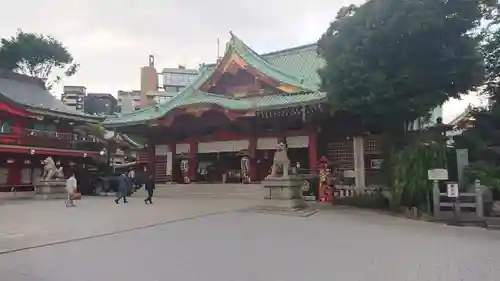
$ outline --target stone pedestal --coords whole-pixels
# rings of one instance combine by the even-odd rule
[[[302,189],[303,179],[300,177],[291,175],[284,177],[267,177],[262,183],[264,190],[264,198],[265,198],[263,207],[274,209],[287,210],[300,210],[308,207],[302,195]]]
[[[35,187],[36,199],[44,199],[42,200],[51,199],[63,199],[67,198],[67,194],[65,188],[66,184],[64,179],[54,179],[56,180],[42,181],[40,180],[35,183]]]

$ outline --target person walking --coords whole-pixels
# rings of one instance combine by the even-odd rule
[[[77,191],[77,181],[74,172],[70,172],[70,176],[66,181],[66,185],[67,199],[65,202],[66,207],[76,207],[76,205],[74,203],[73,197]]]
[[[131,184],[130,195],[134,193],[136,191],[137,187],[136,183],[137,179],[136,173],[134,169],[132,167],[128,173],[128,177],[130,180]]]
[[[123,199],[123,203],[128,203],[127,198],[127,194],[129,190],[129,184],[130,180],[126,174],[124,173],[122,173],[117,179],[118,183],[117,198],[115,199],[115,203],[118,204],[119,204],[120,199],[124,198]]]
[[[145,188],[147,192],[148,196],[144,201],[147,204],[153,204],[152,199],[155,187],[155,183],[154,178],[152,174],[148,173],[147,178],[145,184]]]

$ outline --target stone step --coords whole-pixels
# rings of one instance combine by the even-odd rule
[[[486,223],[488,227],[489,228],[496,229],[500,229],[500,217],[490,217],[486,218]]]
[[[215,198],[229,198],[252,199],[263,199],[263,187],[259,184],[199,184],[193,183],[185,185],[177,184],[158,184],[155,192],[155,196],[162,197],[178,197]]]

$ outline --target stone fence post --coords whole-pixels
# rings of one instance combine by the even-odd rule
[[[440,217],[440,192],[439,187],[437,183],[437,181],[435,181],[433,188],[433,204],[434,208],[433,209],[434,213],[434,217],[435,219],[439,219]]]
[[[484,192],[486,188],[487,187],[481,186],[480,181],[479,179],[476,179],[474,183],[475,196],[476,206],[476,214],[478,219],[483,219],[484,217]]]

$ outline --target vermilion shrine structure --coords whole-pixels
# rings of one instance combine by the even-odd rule
[[[12,191],[33,191],[34,181],[41,176],[43,166],[42,161],[49,156],[53,158],[58,167],[62,167],[66,170],[72,166],[79,166],[88,159],[101,157],[104,145],[100,140],[77,129],[80,125],[97,124],[105,118],[92,116],[74,110],[64,105],[47,90],[41,80],[0,69],[0,198]]]
[[[378,183],[380,156],[376,136],[363,131],[354,118],[347,116],[332,116],[328,113],[326,95],[319,90],[320,81],[317,72],[323,62],[316,52],[316,45],[312,44],[265,54],[258,54],[232,33],[224,55],[216,64],[204,66],[193,83],[175,97],[161,104],[105,120],[104,125],[108,130],[148,137],[149,170],[156,172],[156,179],[170,178],[173,182],[237,182],[242,180],[242,157],[249,161],[248,173],[252,182],[261,181],[269,174],[274,152],[279,141],[285,141],[292,167],[298,167],[315,172],[320,156],[326,156],[334,169],[341,171],[350,170],[358,187]]]

